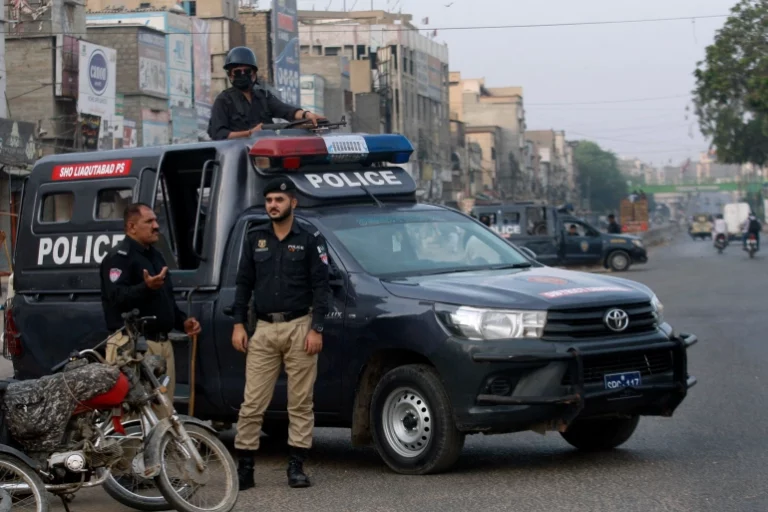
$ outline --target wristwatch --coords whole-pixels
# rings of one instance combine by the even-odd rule
[[[315,331],[319,333],[322,333],[324,328],[322,325],[313,325],[312,328]]]

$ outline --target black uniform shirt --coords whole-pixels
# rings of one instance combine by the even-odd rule
[[[252,101],[249,103],[244,94],[233,86],[219,94],[214,102],[209,122],[208,133],[212,140],[225,140],[231,132],[249,130],[262,123],[271,124],[274,118],[281,118],[293,122],[296,112],[302,109],[285,104],[266,90],[254,89],[252,93]]]
[[[173,288],[169,270],[166,274],[164,286],[157,290],[150,289],[144,281],[143,274],[145,268],[152,277],[158,274],[166,264],[160,252],[153,247],[145,248],[138,242],[127,236],[122,242],[108,252],[101,264],[101,281],[102,303],[108,330],[116,330],[123,326],[122,313],[130,311],[135,308],[139,309],[141,316],[156,316],[158,320],[146,323],[145,334],[151,340],[153,335],[168,333],[175,328],[183,331],[186,314],[178,308],[173,295]]]
[[[329,278],[327,250],[324,239],[318,232],[313,234],[299,225],[294,221],[292,229],[282,242],[277,238],[271,223],[254,227],[247,232],[237,274],[234,310],[235,323],[246,324],[250,296],[255,293],[255,309],[257,313],[286,313],[312,307],[312,326],[322,326],[328,310]]]
[[[611,234],[621,234],[621,226],[616,222],[609,222],[607,232]]]

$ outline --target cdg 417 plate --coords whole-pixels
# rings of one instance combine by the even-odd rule
[[[633,371],[631,372],[624,372],[604,375],[604,381],[605,389],[610,390],[619,389],[627,387],[632,387],[641,385],[642,381],[641,372],[637,371]]]

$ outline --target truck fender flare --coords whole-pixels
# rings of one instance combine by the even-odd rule
[[[14,457],[20,460],[37,472],[41,471],[43,469],[40,463],[27,455],[21,451],[10,446],[4,444],[0,444],[0,453],[9,455]]]
[[[164,418],[150,430],[144,441],[144,472],[143,476],[146,478],[155,478],[160,472],[162,461],[162,455],[160,452],[160,446],[165,434],[174,427],[169,418]],[[205,423],[200,419],[185,415],[177,415],[180,422],[184,425],[196,425],[209,431],[215,435],[219,433],[211,426]]]

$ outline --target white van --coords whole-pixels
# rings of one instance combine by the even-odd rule
[[[740,226],[747,218],[750,211],[750,207],[748,203],[744,202],[738,203],[730,203],[725,205],[723,214],[728,228],[729,235],[732,237],[737,237],[741,236],[741,231]]]

